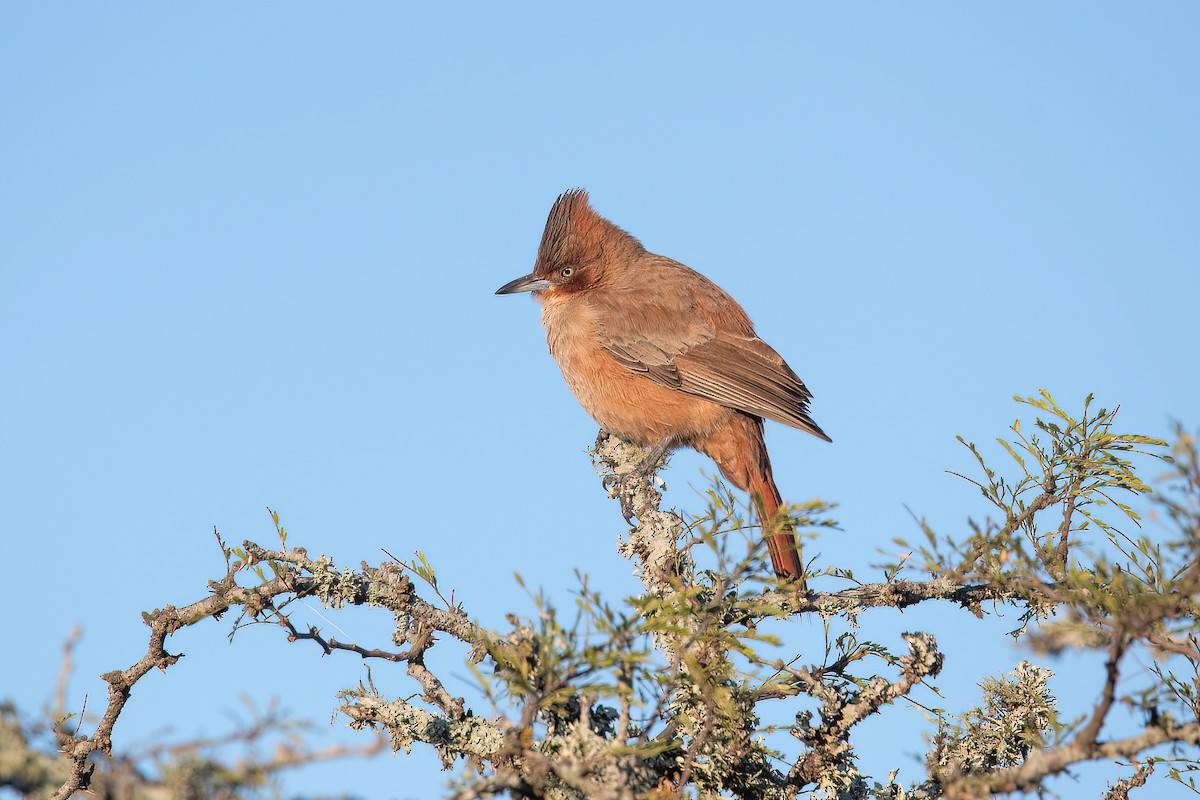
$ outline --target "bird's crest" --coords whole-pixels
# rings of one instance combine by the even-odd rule
[[[552,265],[561,260],[572,249],[591,239],[603,220],[589,204],[589,197],[586,189],[578,188],[564,192],[558,197],[550,210],[538,252],[538,263]]]
[[[537,263],[541,268],[552,269],[557,265],[573,261],[577,262],[596,257],[606,245],[621,242],[640,250],[642,246],[634,237],[597,213],[590,204],[587,189],[577,188],[564,192],[557,198],[550,211],[538,252]]]

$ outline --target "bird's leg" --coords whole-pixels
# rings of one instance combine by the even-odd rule
[[[610,474],[602,479],[602,484],[606,490],[610,490],[615,482],[622,484],[630,480],[638,480],[647,478],[655,472],[665,455],[671,450],[675,443],[671,437],[667,437],[646,451],[639,464],[629,471],[622,474]],[[600,447],[610,433],[602,427],[598,434],[595,447]]]
[[[656,471],[660,462],[672,447],[673,441],[671,437],[667,437],[651,448],[647,453],[636,473],[637,476],[643,478],[648,477]]]

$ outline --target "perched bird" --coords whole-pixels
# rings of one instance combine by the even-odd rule
[[[803,573],[794,532],[772,521],[781,503],[763,436],[763,418],[804,430],[826,441],[832,441],[808,415],[809,390],[778,353],[756,336],[751,321],[739,304],[710,280],[679,262],[648,252],[637,239],[594,211],[585,190],[575,189],[558,196],[549,214],[532,273],[503,285],[496,294],[531,292],[540,305],[550,351],[581,405],[603,428],[639,445],[655,447],[652,464],[668,449],[687,445],[711,458],[727,480],[756,500],[776,575],[791,580]]]

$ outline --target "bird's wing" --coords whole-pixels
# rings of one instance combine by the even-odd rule
[[[633,316],[626,313],[619,331],[609,327],[601,332],[605,348],[618,363],[664,386],[707,399],[718,404],[805,430],[823,439],[829,439],[808,415],[808,401],[812,396],[801,380],[772,348],[756,336],[714,331],[713,326],[694,316],[682,325],[669,329],[651,322],[665,317],[655,314]],[[666,317],[677,320],[679,316]]]
[[[808,401],[813,397],[802,381],[790,368],[779,354],[757,337],[721,333],[708,341],[688,349],[675,357],[674,362],[680,376],[680,390],[741,411],[804,430],[828,441],[828,437],[808,415]]]
[[[625,331],[623,335],[608,335],[604,337],[605,348],[620,364],[633,371],[643,374],[655,382],[673,389],[682,389],[683,378],[675,363],[677,356],[695,344],[699,344],[711,336],[711,332],[699,332],[693,337],[681,336],[677,333],[671,337]]]

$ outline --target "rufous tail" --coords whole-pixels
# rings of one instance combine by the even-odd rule
[[[691,445],[714,460],[724,477],[740,489],[749,492],[756,505],[775,573],[782,579],[799,581],[802,574],[802,565],[797,541],[793,530],[788,526],[776,523],[774,517],[782,502],[781,497],[772,477],[772,470],[763,435],[763,419],[746,414],[737,413],[730,416],[727,423],[691,440]]]
[[[773,569],[778,577],[788,580],[798,580],[803,572],[799,549],[799,544],[791,527],[774,518],[782,503],[782,499],[769,472],[758,476],[751,476],[750,494],[757,499],[761,524],[768,547]]]

